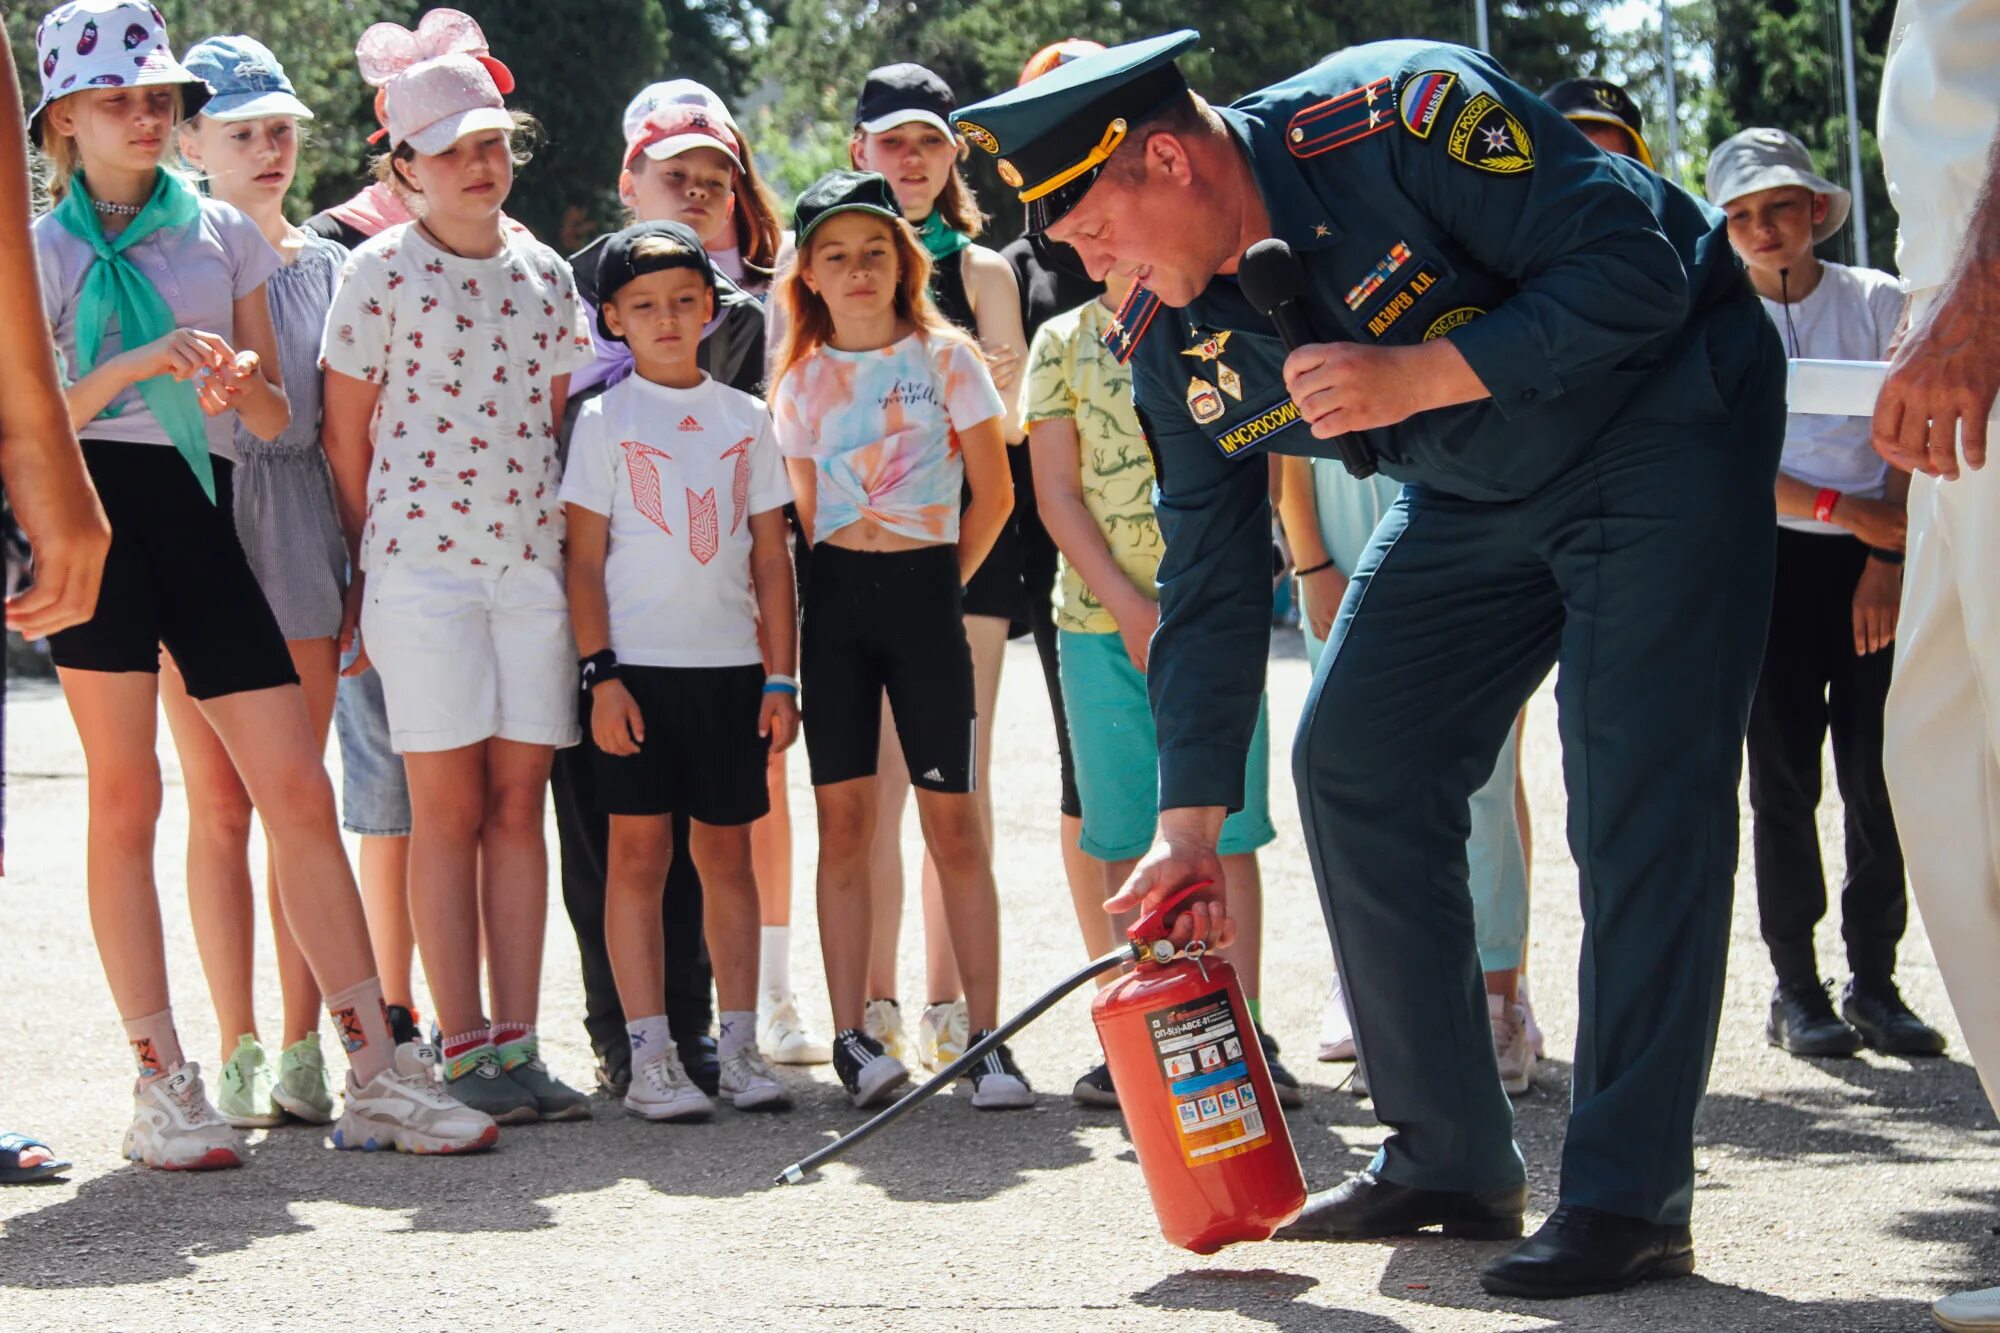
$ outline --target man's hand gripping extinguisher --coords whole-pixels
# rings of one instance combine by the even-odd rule
[[[985,1055],[1083,983],[1129,961],[1135,969],[1099,994],[1092,1014],[1131,1137],[1166,1240],[1203,1255],[1235,1242],[1265,1239],[1298,1216],[1306,1200],[1305,1183],[1235,971],[1224,958],[1208,958],[1200,940],[1177,952],[1168,938],[1176,910],[1209,881],[1186,886],[1138,919],[1127,932],[1129,945],[1093,961],[966,1051],[957,1061],[852,1132],[789,1167],[776,1178],[778,1183],[800,1183],[808,1172],[839,1156],[976,1066]]]

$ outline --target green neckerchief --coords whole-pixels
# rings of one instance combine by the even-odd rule
[[[184,227],[199,217],[199,199],[192,189],[171,172],[158,171],[155,188],[144,208],[114,239],[105,236],[84,179],[79,175],[53,211],[54,220],[93,249],[96,259],[85,274],[77,300],[75,324],[79,379],[94,370],[107,328],[115,320],[125,349],[136,349],[171,333],[178,326],[173,311],[151,282],[123,253],[155,231]],[[140,395],[193,472],[212,504],[217,498],[204,416],[193,384],[163,374],[138,382]]]
[[[949,225],[942,216],[941,212],[935,209],[917,226],[918,237],[934,262],[941,261],[957,254],[973,244],[972,239]]]

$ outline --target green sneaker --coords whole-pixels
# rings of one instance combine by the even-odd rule
[[[300,1041],[282,1051],[277,1082],[271,1093],[273,1102],[293,1118],[311,1124],[327,1124],[333,1120],[334,1103],[317,1033],[310,1033]]]
[[[574,1120],[592,1118],[587,1096],[556,1079],[539,1056],[538,1040],[532,1037],[498,1047],[501,1068],[516,1084],[534,1097],[541,1119],[555,1121]]]
[[[241,1034],[235,1050],[221,1068],[218,1083],[217,1110],[230,1126],[240,1129],[273,1127],[283,1122],[283,1111],[273,1103],[273,1077],[265,1051],[253,1034]]]
[[[451,1098],[503,1125],[531,1123],[540,1118],[539,1105],[532,1092],[518,1084],[503,1071],[494,1048],[488,1045],[445,1066],[442,1088]]]

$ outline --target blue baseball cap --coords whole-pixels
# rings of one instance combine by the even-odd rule
[[[218,120],[229,121],[288,115],[301,119],[313,119],[313,113],[298,97],[281,64],[267,46],[246,35],[208,37],[188,50],[181,63],[210,86],[212,93],[201,113]]]

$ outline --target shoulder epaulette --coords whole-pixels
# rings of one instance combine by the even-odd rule
[[[1146,288],[1135,286],[1113,318],[1103,337],[1103,343],[1120,365],[1127,363],[1160,307],[1161,300]]]

